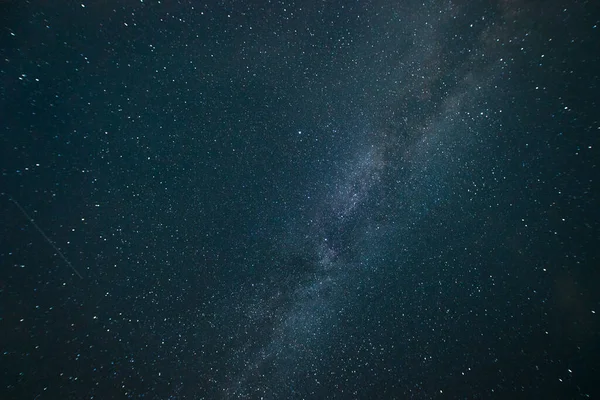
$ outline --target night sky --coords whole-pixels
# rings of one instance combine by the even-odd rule
[[[594,1],[466,0],[222,1],[126,0],[78,1],[2,0],[0,8],[0,399],[462,399],[600,398],[600,169],[600,11]]]

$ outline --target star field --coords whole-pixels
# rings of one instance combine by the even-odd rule
[[[600,297],[597,292],[600,233],[597,170],[600,124],[598,114],[599,12],[590,2],[493,1],[480,4],[458,1],[216,2],[133,0],[118,2],[0,2],[1,208],[0,217],[0,397],[8,399],[305,399],[592,398],[597,396]]]

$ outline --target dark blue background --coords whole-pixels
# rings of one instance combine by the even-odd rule
[[[598,396],[599,305],[598,116],[599,14],[591,2],[501,1],[477,5],[462,1],[212,2],[130,1],[92,2],[0,1],[0,219],[0,397],[7,399],[165,398],[573,398]],[[84,278],[76,276],[9,198],[17,200]]]

